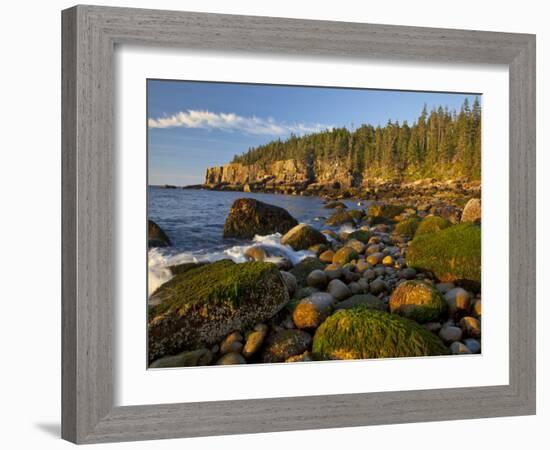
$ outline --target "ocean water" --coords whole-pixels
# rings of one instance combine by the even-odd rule
[[[148,217],[156,222],[168,235],[172,241],[173,247],[150,249],[148,256],[149,277],[148,284],[149,295],[172,276],[167,266],[187,262],[214,261],[228,257],[236,262],[245,262],[244,253],[249,246],[259,243],[277,248],[278,252],[295,263],[312,254],[306,251],[295,252],[290,247],[280,244],[281,235],[277,233],[266,236],[255,236],[252,240],[230,239],[223,238],[223,227],[231,206],[236,199],[246,197],[255,199],[284,208],[300,223],[307,223],[317,228],[327,228],[323,221],[334,211],[324,208],[321,198],[274,194],[251,193],[201,190],[167,189],[150,186],[148,190]],[[357,207],[356,201],[346,200],[347,207]]]

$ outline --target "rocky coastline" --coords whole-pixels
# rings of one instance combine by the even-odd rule
[[[296,195],[319,195],[325,198],[328,218],[320,229],[298,222],[284,209],[244,197],[236,200],[228,215],[224,231],[245,238],[254,234],[278,232],[282,235],[280,243],[296,250],[307,250],[310,255],[294,265],[270,246],[252,245],[246,251],[247,262],[236,264],[228,259],[206,264],[187,263],[170,267],[173,277],[150,295],[148,305],[149,362],[151,368],[260,363],[470,354],[481,353],[481,208],[479,184],[462,181],[441,184],[432,182],[390,183],[359,187],[336,185],[334,181],[318,191],[313,191],[311,181],[292,193]],[[149,223],[149,246],[170,246],[170,239],[153,221]],[[207,183],[200,188],[224,190],[268,189],[268,181],[260,187],[249,183],[227,184]],[[360,204],[353,209],[340,202],[340,198],[356,198]],[[206,181],[219,181],[212,171]],[[286,180],[280,186],[289,186],[295,179]]]

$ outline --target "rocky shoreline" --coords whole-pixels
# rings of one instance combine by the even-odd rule
[[[428,183],[382,184],[359,190],[352,198],[373,200],[367,189],[374,189],[382,200],[363,208],[351,209],[337,199],[349,198],[341,187],[331,187],[335,192],[321,191],[329,216],[320,230],[298,222],[284,209],[246,198],[235,201],[227,218],[224,232],[231,236],[247,238],[256,234],[281,233],[281,243],[295,250],[307,250],[312,254],[294,265],[270,246],[252,245],[246,251],[248,262],[237,264],[227,260],[210,263],[188,263],[170,267],[173,278],[150,295],[148,317],[150,368],[346,359],[425,356],[481,353],[481,209],[479,185],[456,181],[446,190]],[[150,220],[149,246],[170,246],[169,237]],[[308,195],[309,184],[296,195]]]

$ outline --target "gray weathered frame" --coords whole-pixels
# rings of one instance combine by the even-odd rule
[[[62,12],[62,176],[63,235],[62,256],[62,437],[77,443],[87,443],[261,432],[534,414],[536,405],[535,366],[535,35],[319,21],[89,6],[76,6]],[[128,43],[206,50],[219,50],[289,55],[311,55],[336,58],[385,58],[423,61],[504,64],[509,67],[510,97],[510,378],[508,385],[500,386],[232,401],[114,407],[112,358],[114,282],[113,241],[114,237],[113,122],[113,54],[115,45]]]

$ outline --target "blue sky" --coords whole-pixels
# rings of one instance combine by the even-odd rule
[[[346,89],[196,82],[161,80],[148,80],[148,153],[149,185],[167,184],[184,185],[202,183],[207,167],[226,164],[237,153],[278,138],[286,139],[292,132],[298,135],[336,126],[357,127],[365,123],[385,125],[388,120],[413,123],[420,113],[425,103],[429,109],[440,106],[458,110],[467,96],[471,103],[476,95],[357,89]]]

